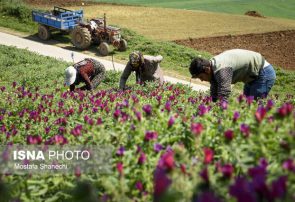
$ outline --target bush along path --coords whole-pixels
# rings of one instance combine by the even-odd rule
[[[38,78],[35,83],[20,83],[38,76],[33,70],[38,67],[45,72],[48,64],[55,62],[58,67],[64,65],[52,59],[34,55],[22,50],[1,47],[1,61],[5,57],[8,61],[0,66],[1,70],[6,69],[6,83],[0,87],[0,143],[7,145],[21,144],[76,145],[113,145],[112,173],[107,175],[97,173],[87,174],[77,172],[65,175],[0,175],[0,193],[6,200],[37,201],[161,201],[294,201],[295,185],[295,126],[294,95],[269,97],[265,100],[254,101],[253,98],[240,95],[232,95],[228,103],[224,102],[213,103],[210,97],[181,85],[166,84],[160,87],[150,84],[145,87],[134,85],[132,89],[123,92],[113,88],[113,83],[120,77],[115,73],[102,84],[98,90],[92,93],[82,92],[69,92],[61,85],[62,76],[54,73],[60,70],[56,67],[50,71],[47,78],[49,83],[44,83]],[[28,74],[16,76],[15,69],[26,66]],[[50,82],[52,78],[56,78],[56,82]]]

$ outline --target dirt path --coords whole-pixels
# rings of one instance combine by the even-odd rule
[[[179,40],[175,42],[195,49],[209,52],[214,55],[222,52],[229,49],[238,48],[247,49],[259,52],[271,63],[276,66],[291,70],[295,70],[295,30],[290,30],[288,31],[284,31],[274,32],[259,34],[251,34],[232,36],[225,36],[205,38],[192,39],[184,40]]]
[[[97,57],[91,56],[81,53],[59,47],[38,42],[25,38],[1,32],[0,33],[0,37],[1,39],[0,44],[10,46],[14,46],[18,48],[26,49],[30,51],[35,52],[39,54],[47,56],[52,57],[69,62],[73,62],[71,55],[74,52],[74,57],[75,63],[87,57],[89,58],[93,58],[103,63],[107,70],[111,70],[115,69],[117,71],[123,71],[126,64],[121,64],[116,62],[112,63],[112,61],[105,60]],[[207,86],[195,84],[191,84],[187,81],[182,80],[167,76],[164,76],[165,81],[173,83],[181,83],[186,85],[190,85],[194,90],[199,91],[204,91],[209,90]]]

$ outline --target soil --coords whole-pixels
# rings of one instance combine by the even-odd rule
[[[261,15],[261,14],[256,11],[247,11],[245,14],[245,15],[254,17],[258,17],[265,18],[265,17]]]
[[[180,40],[174,41],[178,44],[187,46],[195,49],[201,51],[205,51],[210,53],[216,55],[226,50],[238,48],[252,50],[261,53],[265,57],[267,61],[276,66],[291,70],[295,70],[295,30],[289,30],[285,31],[272,32],[259,34],[254,34],[238,35],[234,36],[230,35],[217,37],[203,38],[194,39]]]

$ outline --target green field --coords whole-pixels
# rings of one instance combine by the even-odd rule
[[[173,0],[164,0],[160,1],[156,0],[148,0],[150,1],[142,0],[94,0],[97,2],[120,3],[124,4],[137,5],[151,6],[156,7],[160,7],[175,8],[193,10],[202,10],[216,12],[220,12],[238,14],[243,14],[247,11],[252,10],[258,11],[260,13],[265,16],[279,17],[284,18],[295,19],[295,0],[185,0],[181,1]]]

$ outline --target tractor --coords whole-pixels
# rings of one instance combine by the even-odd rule
[[[122,40],[120,28],[113,27],[106,24],[106,15],[102,18],[92,19],[88,22],[83,22],[83,10],[74,11],[58,7],[54,7],[53,11],[46,12],[33,10],[32,13],[32,20],[39,23],[38,34],[39,38],[43,40],[49,40],[51,36],[51,31],[58,30],[63,32],[70,33],[71,41],[76,48],[84,50],[88,48],[93,43],[99,45],[99,53],[103,56],[109,55],[110,49],[109,45],[112,45],[120,51],[125,51],[127,48],[127,41],[123,39]]]
[[[110,51],[109,44],[113,45],[116,48],[120,51],[125,51],[127,48],[127,41],[123,39],[122,39],[121,35],[120,31],[121,32],[120,28],[113,27],[111,26],[107,26],[106,21],[106,16],[105,13],[103,18],[92,19],[87,23],[79,22],[78,24],[71,33],[71,39],[74,46],[80,49],[87,49],[91,44],[92,43],[98,44],[99,48],[99,53],[104,56],[108,55]]]

